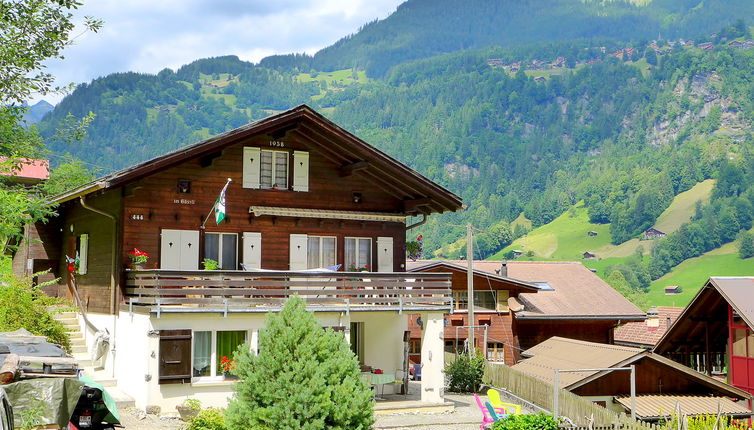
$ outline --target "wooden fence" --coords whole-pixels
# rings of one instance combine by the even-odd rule
[[[661,428],[655,425],[633,420],[624,413],[616,413],[566,390],[560,389],[559,394],[559,416],[566,417],[569,424],[561,426],[562,429],[596,429],[653,430]],[[487,363],[485,369],[484,382],[488,385],[504,390],[529,401],[545,410],[552,411],[553,407],[553,386],[532,376],[528,375],[504,365]]]

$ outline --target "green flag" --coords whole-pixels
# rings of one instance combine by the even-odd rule
[[[214,210],[215,214],[216,224],[218,225],[225,219],[226,215],[226,192],[227,188],[231,181],[230,178],[227,183],[226,183],[216,201]]]

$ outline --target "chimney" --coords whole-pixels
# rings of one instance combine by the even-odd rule
[[[647,312],[646,326],[650,329],[655,329],[659,328],[660,322],[659,314],[656,306],[651,306]]]
[[[507,277],[508,276],[508,272],[507,261],[502,261],[499,273],[499,275],[503,277]]]

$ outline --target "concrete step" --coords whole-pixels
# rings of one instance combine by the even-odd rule
[[[109,387],[106,387],[106,391],[108,392],[115,402],[118,409],[126,408],[135,406],[135,402],[133,398],[119,389],[117,386],[113,386]]]
[[[72,344],[71,347],[71,351],[73,354],[80,353],[88,353],[86,345],[76,345]]]

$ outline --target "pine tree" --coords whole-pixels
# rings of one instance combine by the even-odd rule
[[[373,402],[370,388],[361,380],[358,361],[342,335],[320,327],[312,313],[306,311],[304,299],[293,297],[287,301],[280,314],[273,314],[268,317],[267,326],[259,334],[259,355],[254,355],[242,347],[235,355],[237,366],[236,374],[242,379],[235,386],[235,395],[228,406],[227,417],[229,427],[235,429],[299,429],[308,430],[331,429],[370,429],[373,423]]]
[[[739,254],[740,258],[745,259],[754,256],[754,235],[748,232],[744,232],[740,235],[739,250]]]

